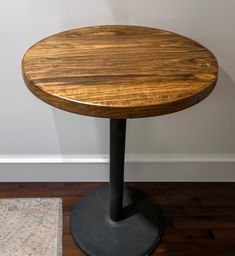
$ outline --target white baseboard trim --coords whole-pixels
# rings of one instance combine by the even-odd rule
[[[133,155],[126,158],[125,177],[126,181],[140,182],[159,181],[163,182],[174,181],[178,182],[180,181],[187,182],[191,181],[196,182],[235,182],[235,158],[232,156],[213,156],[209,157],[201,156],[169,156]],[[109,176],[108,169],[108,157],[103,155],[95,156],[39,156],[35,157],[29,156],[21,156],[17,157],[5,156],[0,157],[0,182],[89,182],[108,181]]]

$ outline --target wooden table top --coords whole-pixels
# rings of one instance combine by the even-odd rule
[[[218,74],[218,64],[214,55],[207,49],[198,43],[186,37],[167,31],[151,28],[132,26],[98,26],[92,27],[75,29],[57,34],[42,40],[30,48],[24,56],[22,63],[23,76],[26,83],[31,92],[47,103],[63,110],[90,116],[122,119],[155,116],[175,112],[189,107],[199,102],[209,95],[216,83]]]

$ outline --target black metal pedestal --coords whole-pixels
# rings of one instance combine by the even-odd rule
[[[160,214],[155,205],[140,191],[132,187],[124,186],[124,165],[125,143],[126,120],[110,120],[110,181],[109,185],[91,191],[80,200],[74,207],[71,218],[71,230],[73,238],[80,248],[90,256],[145,256],[150,254],[156,244],[159,242],[162,228]]]

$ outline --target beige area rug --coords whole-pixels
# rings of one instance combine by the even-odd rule
[[[0,256],[62,256],[62,199],[58,198],[15,198],[13,199],[0,199]]]

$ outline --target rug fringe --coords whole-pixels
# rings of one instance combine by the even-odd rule
[[[62,198],[58,198],[58,214],[57,219],[58,217],[57,239],[58,237],[57,244],[57,256],[62,256],[63,250],[63,245],[62,241],[63,237],[63,208],[62,204],[63,206]]]

